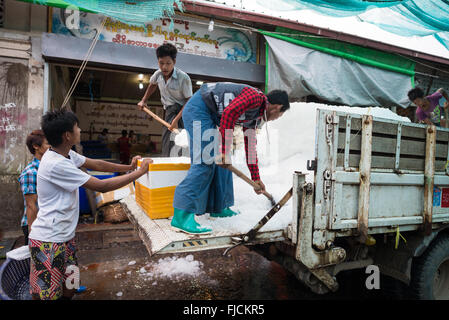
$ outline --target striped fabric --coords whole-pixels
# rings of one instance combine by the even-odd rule
[[[31,255],[30,278],[30,290],[31,294],[37,296],[42,300],[56,300],[62,297],[66,279],[67,279],[66,269],[68,265],[78,265],[76,255],[76,248],[74,239],[64,243],[59,243],[45,242],[29,239],[29,244]]]

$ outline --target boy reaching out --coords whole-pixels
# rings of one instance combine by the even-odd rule
[[[30,290],[34,299],[53,300],[64,298],[70,299],[74,295],[74,290],[66,290],[65,281],[68,275],[66,270],[69,265],[77,265],[76,250],[74,238],[79,215],[79,199],[78,188],[82,186],[94,191],[105,192],[111,191],[124,186],[135,180],[147,172],[152,159],[143,159],[140,169],[124,175],[102,180],[91,176],[79,169],[80,167],[105,172],[125,172],[136,169],[139,156],[133,158],[130,165],[116,164],[100,160],[86,158],[70,149],[75,145],[80,143],[80,131],[78,119],[73,112],[61,110],[48,112],[42,117],[42,129],[51,147],[42,157],[37,176],[38,213],[29,235],[29,244],[31,255],[30,280]]]
[[[447,127],[447,119],[441,119],[443,109],[447,111],[449,104],[449,97],[445,90],[442,87],[432,94],[424,97],[424,92],[419,88],[414,88],[408,92],[408,96],[411,102],[417,105],[416,115],[419,122],[428,124],[429,125],[433,124],[437,126]],[[443,97],[447,100],[441,108],[439,101]]]

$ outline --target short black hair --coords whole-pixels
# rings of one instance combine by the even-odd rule
[[[123,137],[125,137],[127,134],[127,130],[122,130],[121,132]]]
[[[282,105],[280,112],[284,112],[290,108],[290,104],[288,99],[288,95],[286,91],[282,90],[273,90],[267,94],[268,102],[271,104],[278,104]]]
[[[156,55],[158,59],[164,57],[168,56],[175,60],[177,55],[177,50],[175,46],[169,43],[164,43],[163,45],[159,46],[156,50]]]
[[[414,100],[418,98],[422,98],[424,97],[424,93],[422,89],[418,87],[415,88],[410,90],[408,93],[409,100],[413,102]]]
[[[108,133],[108,129],[106,128],[105,127],[102,131],[102,133]]]
[[[75,124],[79,124],[79,120],[73,112],[63,109],[55,111],[50,111],[43,115],[41,123],[41,126],[49,144],[54,147],[57,147],[62,144],[63,140],[62,136],[66,132],[73,132],[73,128]]]

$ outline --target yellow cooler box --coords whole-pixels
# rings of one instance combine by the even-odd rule
[[[176,186],[185,178],[190,167],[190,158],[186,157],[165,157],[161,158],[152,158],[154,162],[149,165],[148,173],[144,175],[135,181],[135,193],[136,201],[151,219],[161,219],[173,216],[173,199]],[[141,164],[141,160],[138,160],[138,168]]]

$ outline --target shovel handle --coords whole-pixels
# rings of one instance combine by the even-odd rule
[[[145,106],[143,107],[143,111],[150,115],[152,117],[157,121],[161,123],[163,125],[169,129],[171,125],[167,122],[151,111]],[[177,134],[179,133],[179,130],[175,128],[175,129],[171,130]]]
[[[250,179],[238,169],[231,165],[227,165],[226,167],[232,172],[234,173],[243,180],[255,188],[256,188],[260,187],[254,181]],[[271,194],[270,194],[266,191],[264,191],[263,193],[272,203],[276,203],[275,202]]]

